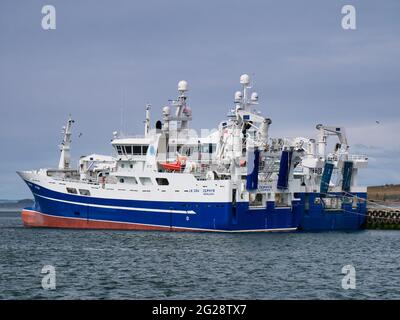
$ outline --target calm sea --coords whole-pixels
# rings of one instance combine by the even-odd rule
[[[400,231],[375,231],[303,233],[245,234],[182,233],[38,229],[27,229],[22,226],[19,214],[2,212],[0,218],[0,299],[210,299],[400,299]],[[56,290],[44,290],[41,285],[43,275],[41,271],[44,265],[53,265],[56,271]],[[342,268],[346,265],[353,265],[356,271],[356,289],[342,289]]]

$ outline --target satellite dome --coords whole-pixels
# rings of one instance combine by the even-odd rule
[[[240,91],[236,91],[235,93],[234,100],[235,98],[235,102],[240,102],[242,98],[242,92]]]
[[[241,75],[240,79],[240,83],[244,85],[248,85],[250,82],[250,76],[248,74],[244,74],[242,75]]]
[[[168,116],[170,113],[170,107],[169,106],[165,106],[164,108],[163,106],[163,114]]]
[[[180,82],[179,80],[178,87],[178,91],[179,91],[183,92],[188,91],[188,85],[187,81],[183,80],[181,80]]]

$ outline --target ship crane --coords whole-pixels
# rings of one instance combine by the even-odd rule
[[[72,128],[72,124],[74,123],[74,119],[73,121],[70,115],[69,118],[67,122],[67,125],[63,127],[62,133],[64,134],[63,140],[60,146],[61,155],[60,156],[59,167],[58,165],[59,170],[65,170],[70,169],[70,148],[71,144]]]
[[[320,157],[324,157],[325,156],[325,152],[327,141],[327,137],[330,136],[336,135],[338,137],[340,144],[341,145],[337,147],[335,151],[337,152],[341,149],[345,151],[349,148],[345,131],[344,127],[325,126],[321,124],[317,124],[316,128],[319,132],[318,133],[318,153]]]

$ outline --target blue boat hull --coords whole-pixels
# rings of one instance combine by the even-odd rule
[[[23,219],[26,226],[72,228],[138,229],[142,230],[201,231],[249,232],[260,231],[293,231],[298,227],[301,215],[301,209],[297,200],[293,202],[292,207],[282,208],[275,208],[273,201],[264,208],[249,208],[248,203],[237,203],[235,208],[231,203],[200,202],[196,203],[125,200],[88,197],[57,192],[36,185],[32,183],[28,183],[35,198],[35,204],[33,208],[24,210]]]
[[[366,201],[359,201],[354,207],[352,203],[344,203],[337,209],[327,209],[319,199],[321,199],[319,193],[303,193],[298,195],[300,199],[301,215],[299,230],[310,231],[344,230],[355,230],[362,229],[365,225],[367,214],[367,208]],[[351,196],[355,196],[361,199],[367,199],[367,193],[354,193],[350,194],[346,193],[345,198],[351,199]],[[343,193],[334,193],[330,196],[343,197]]]

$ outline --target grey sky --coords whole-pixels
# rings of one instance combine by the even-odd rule
[[[246,72],[253,76],[260,99],[260,109],[273,120],[270,132],[271,136],[313,136],[316,123],[346,126],[353,152],[370,154],[370,167],[361,173],[359,181],[365,184],[399,183],[400,129],[400,1],[373,1],[233,1],[175,1],[63,1],[49,0],[43,1],[1,0],[0,5],[0,135],[1,167],[0,199],[30,197],[27,187],[15,174],[15,170],[57,166],[59,154],[60,130],[70,112],[76,121],[75,133],[83,132],[83,137],[73,139],[73,159],[93,152],[111,154],[110,143],[112,131],[121,129],[121,107],[124,115],[124,128],[130,133],[142,134],[145,103],[152,103],[152,120],[156,119],[167,100],[176,97],[176,83],[182,79],[188,80],[195,128],[212,128],[225,116],[232,103],[233,92],[237,90],[239,75]],[[41,7],[47,4],[55,5],[57,12],[57,30],[45,31],[41,28]],[[342,30],[341,25],[341,9],[344,4],[353,4],[357,11],[357,30]]]

